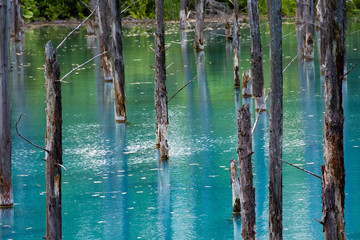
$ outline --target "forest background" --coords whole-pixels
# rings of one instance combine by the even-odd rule
[[[89,10],[87,9],[86,4],[90,7],[90,0],[75,1],[75,7],[74,4],[74,0],[22,0],[23,15],[26,21],[46,21],[63,20],[80,19],[84,18],[89,14]],[[123,13],[123,17],[127,17],[137,19],[155,19],[155,0],[125,0],[123,3],[124,7],[129,6],[131,7]],[[165,16],[165,20],[178,20],[180,9],[180,0],[164,0]],[[296,0],[282,0],[282,12],[283,16],[295,16],[296,4]],[[346,0],[348,14],[356,14],[360,13],[360,0]],[[266,0],[259,0],[259,12],[263,15],[267,14],[267,5]],[[247,0],[239,0],[239,7],[242,13],[246,13]],[[230,0],[217,0],[215,1],[226,6],[232,9],[232,4]],[[187,9],[191,11],[195,10],[195,0],[188,0]],[[213,2],[216,0],[212,0],[207,2]]]

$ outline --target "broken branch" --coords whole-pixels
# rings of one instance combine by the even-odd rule
[[[290,62],[285,68],[283,71],[283,73],[286,71],[295,60],[298,56],[298,53]]]
[[[125,9],[121,11],[121,14],[125,12],[129,7],[137,3],[138,2],[140,1],[138,0],[128,5]]]
[[[320,179],[322,178],[320,176],[313,173],[302,168],[288,162],[281,159],[280,159],[281,161],[300,170],[305,172]]]
[[[345,77],[346,76],[354,69],[357,64],[356,62],[351,68],[351,69],[344,74],[342,78],[344,79]]]
[[[176,92],[173,96],[169,98],[167,102],[168,102],[173,98],[182,90],[196,79],[198,76],[195,76],[192,80],[187,83]]]

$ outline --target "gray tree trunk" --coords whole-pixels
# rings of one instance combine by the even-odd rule
[[[179,0],[181,1],[180,16],[180,30],[185,30],[186,26],[186,19],[187,15],[186,11],[187,5],[187,0]]]
[[[238,16],[239,12],[239,7],[238,0],[234,0],[234,4],[233,23],[233,41],[234,61],[234,87],[239,89],[240,85],[239,66],[239,56],[240,40],[239,42],[240,34],[240,29]]]
[[[102,55],[101,58],[101,64],[104,74],[104,79],[107,83],[108,82],[112,81],[112,74],[111,57],[110,53],[111,49],[111,35],[110,37],[111,29],[111,14],[108,0],[100,0],[98,6],[99,31],[100,47],[100,52],[106,52],[108,53]]]
[[[168,108],[167,101],[166,78],[166,74],[165,41],[164,18],[164,0],[156,0],[156,20],[155,47],[155,63],[156,67],[155,84],[155,100],[156,122],[157,145],[160,149],[160,160],[166,160],[169,158],[168,149]]]
[[[96,32],[95,27],[95,19],[97,14],[95,14],[86,22],[87,34],[91,36],[91,35],[95,35]],[[91,3],[90,5],[92,10],[94,10],[96,7],[97,1],[95,0],[91,0],[90,3]]]
[[[324,92],[325,104],[324,131],[324,153],[325,165],[322,166],[322,212],[323,216],[322,218],[325,235],[325,239],[345,239],[345,220],[344,216],[345,194],[344,195],[345,181],[344,152],[343,147],[343,136],[344,118],[342,104],[342,84],[344,71],[345,53],[345,24],[346,20],[345,13],[345,0],[334,1],[330,0],[324,0],[325,10],[325,66],[325,88]]]
[[[205,7],[205,0],[197,0],[195,1],[196,7],[196,21],[195,32],[194,45],[194,49],[198,51],[203,51],[204,49],[204,27]]]
[[[231,159],[230,164],[231,183],[232,191],[232,200],[233,214],[240,214],[241,210],[241,192],[240,181],[238,173],[237,161],[233,159]]]
[[[53,48],[51,41],[49,41],[45,47],[46,62],[45,65],[46,90],[47,108],[46,107],[47,118],[45,140],[45,148],[48,152],[45,153],[46,183],[46,234],[45,238],[48,240],[62,239],[62,216],[61,211],[62,207],[61,190],[61,177],[62,155],[62,117],[61,94],[61,84],[58,80],[60,79],[60,66],[58,62],[56,53]]]
[[[0,76],[0,207],[13,207],[13,194],[11,170],[11,147],[12,143],[11,136],[11,85],[10,62],[10,0],[0,0]]]
[[[304,9],[303,15],[304,19],[304,24],[303,45],[303,57],[307,60],[313,60],[314,58],[314,26],[315,20],[314,11],[315,5],[314,0],[304,0],[304,5],[303,9]]]
[[[115,118],[116,122],[121,123],[126,122],[127,119],[126,112],[125,83],[124,61],[123,52],[122,26],[121,19],[121,5],[120,0],[111,0],[112,24],[112,37],[113,49],[112,53],[113,59],[113,73],[114,75],[113,80],[114,96],[114,100]]]
[[[21,4],[21,0],[13,0],[14,4],[14,13],[15,37],[15,41],[19,42],[20,41],[22,40],[22,35],[24,31],[24,23],[22,9]]]
[[[320,71],[321,74],[324,74],[325,70],[325,23],[325,9],[324,0],[319,0],[316,7],[317,11],[316,10],[317,14],[316,17],[318,29],[318,36],[319,40],[318,41],[319,51]]]
[[[271,41],[270,42],[270,122],[269,149],[269,239],[282,239],[282,161],[281,163],[282,155],[283,116],[283,90],[282,55],[282,28],[281,5],[281,0],[270,0],[267,2],[268,6],[268,11],[270,34]]]
[[[249,69],[245,71],[244,71],[242,75],[242,96],[245,97],[251,97],[252,95],[252,79],[250,74],[250,70]]]
[[[251,61],[253,93],[255,100],[255,106],[256,110],[260,112],[266,110],[265,96],[264,81],[263,71],[262,54],[261,40],[259,19],[258,6],[258,0],[248,0],[248,7],[250,28],[251,42]]]
[[[251,116],[248,104],[244,104],[239,110],[238,121],[238,154],[240,166],[241,192],[241,206],[242,212],[241,216],[242,228],[242,235],[243,239],[251,240],[250,239],[255,240],[256,236],[255,195],[255,190],[253,186],[253,175],[252,168],[251,155],[253,154],[252,149],[251,119]]]
[[[295,24],[301,27],[303,26],[300,26],[304,24],[303,14],[304,12],[304,5],[303,0],[296,0],[296,17]]]

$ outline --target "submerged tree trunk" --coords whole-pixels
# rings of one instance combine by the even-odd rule
[[[10,62],[10,0],[0,0],[0,76],[0,208],[13,206],[13,194],[11,170],[11,147],[12,143],[11,138],[11,85]]]
[[[59,82],[60,76],[60,66],[57,59],[57,55],[53,48],[51,41],[50,41],[45,45],[46,65],[45,63],[46,92],[47,106],[46,110],[47,116],[45,140],[45,149],[48,151],[45,153],[46,181],[46,239],[49,240],[62,238],[62,216],[61,211],[62,207],[61,190],[61,177],[62,155],[62,115],[61,92],[61,82]]]
[[[233,41],[234,61],[234,87],[239,89],[240,85],[239,66],[239,50],[240,44],[239,40],[240,36],[240,32],[238,16],[239,12],[239,7],[238,0],[234,0],[234,4],[233,23]]]
[[[248,0],[248,7],[250,28],[251,42],[251,58],[252,76],[253,94],[255,98],[255,106],[256,110],[260,112],[266,110],[265,98],[264,79],[263,73],[262,52],[260,30],[259,18],[258,7],[258,0]]]
[[[97,14],[94,14],[91,18],[87,20],[86,24],[87,32],[88,35],[95,35],[96,31],[95,30],[95,19]],[[93,10],[97,7],[96,6],[97,1],[95,0],[91,0],[90,2],[91,10]]]
[[[20,41],[22,40],[22,35],[24,31],[24,24],[23,15],[22,11],[21,0],[13,0],[14,4],[14,23],[15,27],[14,32],[15,30],[15,41],[19,42]]]
[[[295,22],[298,26],[302,27],[304,26],[300,26],[304,24],[303,14],[304,12],[304,5],[303,0],[296,0],[296,18]]]
[[[125,83],[124,63],[123,50],[122,28],[121,17],[121,5],[120,0],[111,0],[112,23],[111,28],[112,26],[112,37],[113,49],[112,53],[113,59],[113,68],[114,66],[113,72],[114,76],[113,78],[114,98],[115,120],[119,123],[126,122],[127,119],[126,112]]]
[[[186,26],[186,16],[187,18],[186,14],[187,0],[179,0],[181,1],[180,16],[180,30],[185,30]]]
[[[319,41],[318,39],[319,52],[320,72],[322,74],[324,74],[325,70],[325,15],[324,17],[325,11],[324,0],[319,0],[316,7],[317,11],[316,20],[317,20],[318,32],[317,30]]]
[[[156,18],[157,26],[156,24],[155,43],[155,63],[156,67],[155,84],[155,100],[156,122],[157,145],[160,149],[160,160],[166,160],[169,158],[168,151],[168,108],[167,101],[166,78],[166,74],[165,41],[164,18],[164,0],[156,0]]]
[[[237,161],[233,159],[231,159],[230,164],[231,183],[232,191],[232,198],[233,214],[240,214],[241,210],[241,204],[240,200],[241,196],[240,190],[241,192],[240,185],[240,181],[238,173]]]
[[[282,239],[282,161],[281,163],[282,155],[283,109],[283,90],[282,55],[282,28],[281,5],[281,0],[268,0],[268,12],[270,32],[270,92],[270,124],[269,147],[269,239]]]
[[[101,58],[101,64],[104,74],[104,80],[108,82],[112,81],[112,69],[110,56],[111,44],[111,39],[110,35],[111,31],[111,14],[109,5],[108,0],[101,0],[98,4],[98,12],[99,26],[100,52],[106,52],[108,53],[102,55]]]
[[[344,216],[345,194],[344,195],[345,181],[344,152],[343,147],[343,136],[344,118],[342,104],[342,83],[344,71],[345,51],[345,23],[346,19],[345,14],[345,5],[343,0],[334,1],[330,0],[324,0],[325,10],[325,48],[326,52],[325,67],[325,88],[324,92],[325,104],[324,131],[324,153],[325,165],[322,166],[322,212],[323,216],[322,218],[325,235],[325,239],[345,239],[345,220]]]
[[[244,71],[242,75],[242,96],[245,97],[251,97],[252,95],[252,87],[251,89],[252,83],[251,85],[252,81],[250,74],[250,70],[249,69],[245,71]]]
[[[241,205],[242,213],[241,217],[242,227],[242,235],[243,239],[251,240],[250,239],[255,240],[256,233],[255,198],[255,190],[253,186],[253,175],[252,168],[251,155],[253,154],[252,149],[251,119],[251,116],[248,104],[242,106],[239,110],[238,121],[238,154],[240,166],[241,192]]]
[[[194,45],[194,49],[198,51],[203,51],[204,49],[204,26],[205,6],[205,0],[197,0],[195,1],[196,7],[196,21],[195,32]]]
[[[303,57],[307,60],[313,60],[314,58],[314,20],[315,22],[314,15],[314,6],[315,8],[314,0],[305,0],[304,3],[304,13],[303,11],[304,17],[304,24],[303,45]]]
[[[227,19],[224,25],[225,31],[225,33],[226,39],[231,40],[232,40],[232,33],[229,21]]]

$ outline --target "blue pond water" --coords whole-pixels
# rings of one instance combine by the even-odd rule
[[[63,233],[64,239],[241,239],[241,219],[232,216],[229,164],[231,158],[236,158],[237,134],[236,124],[237,110],[243,103],[250,103],[253,123],[256,118],[253,99],[243,99],[240,93],[233,88],[232,45],[224,39],[222,25],[207,25],[205,36],[206,44],[204,53],[195,53],[192,48],[193,32],[189,31],[181,37],[178,32],[178,25],[167,25],[166,43],[171,46],[167,53],[167,64],[175,63],[167,69],[167,84],[169,97],[198,74],[198,79],[177,95],[169,104],[169,135],[170,163],[159,163],[155,142],[153,91],[154,72],[150,67],[154,62],[154,54],[149,47],[154,45],[153,27],[142,26],[124,27],[124,45],[128,124],[115,124],[113,111],[112,84],[104,83],[98,59],[76,72],[66,80],[73,83],[63,85],[63,142],[65,171],[62,179]],[[295,61],[284,74],[284,125],[283,158],[319,175],[323,157],[323,79],[320,75],[318,54],[316,50],[314,62]],[[45,127],[44,44],[51,39],[56,46],[72,28],[66,27],[43,27],[26,30],[25,49],[24,54],[16,54],[19,44],[12,45],[14,67],[12,83],[12,117],[13,127],[21,112],[26,113],[18,127],[23,135],[40,145],[44,144]],[[0,238],[5,239],[39,239],[45,235],[45,182],[43,153],[18,137],[13,129],[13,145],[12,158],[15,207],[10,210],[0,210]],[[283,165],[283,185],[284,239],[323,239],[322,226],[313,219],[321,219],[321,181],[290,166]],[[360,239],[360,188],[359,179],[360,129],[358,125],[360,118],[360,68],[356,67],[349,75],[343,87],[343,104],[345,115],[344,139],[346,178],[346,230],[348,239]],[[268,155],[269,113],[262,113],[254,133],[253,144],[254,185],[256,190],[257,239],[268,239]],[[86,30],[81,30],[59,50],[59,60],[63,74],[90,58],[99,52],[97,39],[86,36]],[[348,69],[360,59],[360,27],[357,21],[350,21],[347,39]],[[295,26],[291,21],[283,24],[283,34],[290,34],[283,39],[284,68],[297,53]],[[250,54],[249,29],[243,24],[240,67],[242,72],[250,67]],[[269,85],[269,48],[264,47],[264,69],[266,93]],[[262,40],[264,46],[269,42],[269,30],[266,24],[261,26]],[[180,38],[187,40],[181,44]]]

